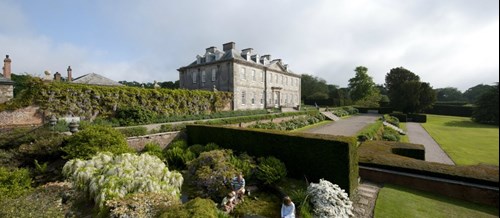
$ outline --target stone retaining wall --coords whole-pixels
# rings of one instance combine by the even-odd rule
[[[4,111],[0,112],[0,128],[5,128],[15,126],[41,125],[43,124],[43,119],[42,115],[39,111],[39,107],[30,106],[25,108],[24,108],[13,111]]]
[[[128,145],[138,151],[144,150],[144,146],[148,143],[153,142],[159,144],[162,149],[166,148],[174,139],[179,139],[183,138],[185,134],[179,131],[175,131],[177,132],[170,132],[160,133],[154,134],[127,138],[127,141]]]

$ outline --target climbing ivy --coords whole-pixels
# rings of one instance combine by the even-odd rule
[[[97,117],[114,117],[117,111],[122,110],[139,109],[143,112],[151,115],[173,116],[199,114],[207,114],[223,110],[232,101],[232,94],[228,92],[215,92],[196,90],[147,89],[134,87],[118,86],[99,86],[59,82],[44,83],[34,77],[28,84],[29,89],[19,95],[20,98],[15,99],[4,109],[14,109],[30,105],[38,105],[43,112],[47,115],[55,114],[57,116],[63,116],[70,115],[82,117],[85,119],[93,119]]]

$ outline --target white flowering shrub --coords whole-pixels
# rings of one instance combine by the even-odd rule
[[[308,194],[310,197],[310,201],[312,204],[314,217],[324,218],[339,217],[352,217],[353,215],[352,211],[353,209],[352,203],[349,198],[347,193],[337,185],[330,182],[326,180],[320,179],[319,183],[310,183],[307,189]]]
[[[100,153],[88,160],[74,159],[67,162],[63,168],[63,173],[73,184],[76,189],[82,191],[90,196],[102,210],[106,201],[115,198],[121,198],[130,193],[144,193],[148,192],[168,194],[176,197],[180,197],[180,189],[183,182],[183,178],[181,174],[175,171],[169,171],[165,164],[157,157],[147,154],[136,155],[127,153],[115,156],[110,153]]]

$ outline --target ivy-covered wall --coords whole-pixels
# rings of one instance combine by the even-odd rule
[[[112,117],[118,109],[137,108],[158,115],[169,116],[178,115],[200,114],[231,109],[232,93],[191,90],[150,89],[131,87],[96,86],[57,82],[45,83],[37,81],[33,81],[26,93],[16,100],[21,102],[13,105],[23,105],[30,104],[39,106],[42,112],[47,116],[53,114],[60,116],[65,116],[69,115],[78,116],[88,119],[98,117]]]

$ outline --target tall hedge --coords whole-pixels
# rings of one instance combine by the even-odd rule
[[[49,114],[53,113],[59,116],[65,116],[69,114],[86,118],[101,116],[109,116],[114,115],[117,110],[122,109],[138,108],[154,115],[184,115],[208,113],[223,110],[232,100],[232,93],[226,92],[215,92],[195,90],[150,89],[122,86],[98,86],[59,82],[44,83],[34,78],[25,93],[21,93],[19,99],[15,99],[13,105],[25,106],[33,104],[40,106],[40,109]]]
[[[425,113],[430,114],[442,115],[455,116],[467,117],[471,117],[474,109],[474,107],[467,106],[447,105],[433,105],[433,107],[429,109],[426,110]]]
[[[323,135],[319,134],[295,133],[287,133],[279,131],[248,129],[199,125],[187,125],[188,144],[205,144],[213,142],[224,148],[230,149],[241,152],[246,152],[250,155],[257,156],[273,156],[284,162],[288,170],[289,176],[299,179],[304,179],[304,175],[311,182],[321,179],[325,179],[339,185],[351,195],[356,188],[358,176],[358,160],[356,144],[356,139],[352,137]]]

